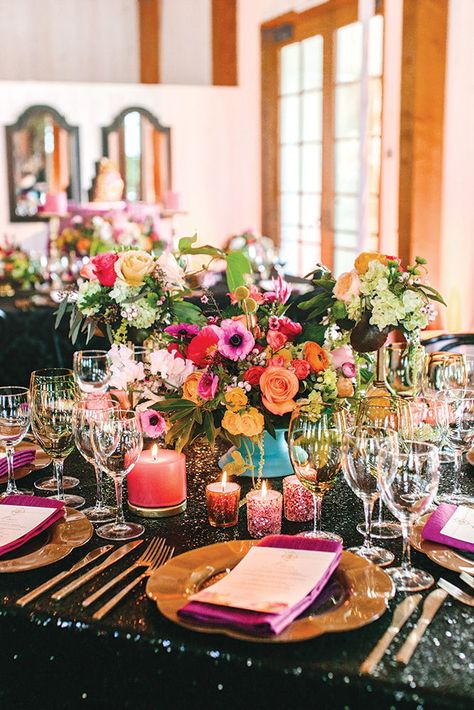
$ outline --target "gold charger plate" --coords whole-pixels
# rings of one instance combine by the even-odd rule
[[[474,466],[474,448],[472,448],[467,452],[466,457],[466,458],[468,462],[471,466]]]
[[[81,511],[66,507],[66,517],[59,520],[48,529],[31,540],[21,547],[0,558],[0,573],[6,573],[28,571],[36,569],[56,562],[67,556],[74,548],[82,546],[91,539],[93,532],[93,525]]]
[[[185,628],[205,633],[219,633],[246,641],[277,643],[303,641],[328,632],[347,631],[367,625],[381,616],[386,610],[388,601],[394,594],[393,584],[389,576],[381,569],[354,554],[344,551],[338,568],[324,590],[312,606],[302,617],[295,620],[280,635],[261,637],[226,627],[208,625],[183,619],[177,615],[177,610],[183,606],[190,595],[214,582],[238,563],[257,541],[244,540],[219,543],[189,551],[173,558],[149,577],[146,590],[148,597],[156,602],[158,608],[166,618]]]
[[[463,571],[460,567],[474,567],[474,561],[462,555],[462,550],[458,553],[454,549],[444,545],[423,539],[421,533],[423,527],[428,519],[430,515],[429,513],[424,516],[414,525],[410,541],[412,546],[418,551],[426,555],[430,560],[443,567],[458,573]]]
[[[29,449],[36,449],[36,455],[31,464],[15,469],[14,474],[15,480],[19,480],[25,477],[34,471],[38,471],[46,467],[51,463],[51,459],[41,448],[36,442],[22,441],[14,450],[19,451]],[[0,477],[0,484],[7,484],[7,475],[5,475]]]

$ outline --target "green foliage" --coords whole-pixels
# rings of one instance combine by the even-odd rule
[[[226,271],[227,284],[230,292],[234,291],[237,287],[245,285],[245,276],[252,274],[252,269],[248,257],[242,252],[234,251],[236,252],[231,252],[226,255],[227,268]]]

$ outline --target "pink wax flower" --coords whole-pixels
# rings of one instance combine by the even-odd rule
[[[221,324],[221,330],[217,345],[218,352],[222,355],[234,361],[242,360],[246,358],[254,347],[255,341],[252,333],[239,322],[231,319],[224,319]]]
[[[88,260],[88,262],[82,265],[79,273],[82,278],[92,281],[97,280],[97,276],[96,275],[94,266],[92,262]]]
[[[278,331],[273,330],[269,330],[267,334],[267,341],[272,350],[276,351],[280,349],[285,345],[288,340],[287,336],[282,333]]]
[[[219,381],[218,377],[209,371],[205,371],[202,375],[199,382],[197,389],[197,393],[201,399],[206,400],[212,400],[215,396],[218,386]]]
[[[96,255],[91,261],[94,267],[95,273],[101,285],[110,287],[114,285],[117,278],[117,275],[115,271],[114,266],[119,257],[117,253],[111,252]]]
[[[345,345],[331,351],[331,355],[333,363],[335,369],[339,369],[346,363],[350,363],[354,364],[354,357],[353,352],[350,346]]]
[[[352,378],[356,376],[356,368],[354,363],[349,362],[345,362],[342,366],[342,372],[345,378]]]
[[[140,412],[140,419],[144,435],[147,437],[155,439],[158,438],[164,434],[166,430],[166,422],[162,414],[153,409],[148,409]]]

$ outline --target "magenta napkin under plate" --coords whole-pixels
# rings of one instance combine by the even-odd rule
[[[178,615],[196,621],[218,626],[229,626],[233,628],[260,635],[279,634],[306,609],[312,604],[324,588],[339,563],[342,553],[342,544],[334,541],[285,535],[275,535],[266,537],[258,544],[262,546],[328,552],[334,553],[335,557],[324,575],[310,593],[291,608],[279,614],[272,614],[219,606],[200,602],[190,602],[178,611]]]
[[[36,454],[36,449],[25,449],[14,453],[14,470],[30,464],[34,461]],[[7,475],[8,471],[6,455],[0,459],[0,478]]]
[[[7,544],[0,547],[0,557],[16,549],[48,528],[58,520],[64,516],[65,503],[49,498],[42,498],[24,495],[10,495],[0,500],[0,505],[12,505],[30,507],[39,507],[54,508],[54,510],[48,518],[31,530],[17,539]]]
[[[453,504],[442,503],[438,507],[430,516],[423,528],[421,534],[424,539],[464,551],[474,553],[474,544],[451,537],[440,532],[457,509],[457,506]]]

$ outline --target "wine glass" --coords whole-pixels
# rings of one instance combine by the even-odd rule
[[[125,521],[123,511],[122,490],[123,480],[137,462],[143,447],[143,439],[139,415],[133,410],[106,410],[102,416],[92,419],[92,441],[94,450],[100,466],[114,479],[117,505],[115,522],[106,524],[96,529],[96,533],[100,537],[111,540],[126,540],[136,538],[143,533],[144,529],[142,525]]]
[[[404,440],[403,446],[394,448],[391,442],[384,443],[379,452],[377,465],[379,484],[382,496],[389,509],[400,521],[403,534],[403,550],[401,566],[387,569],[398,591],[413,592],[429,588],[434,584],[434,579],[429,573],[412,567],[411,562],[410,536],[413,524],[430,506],[437,492],[439,477],[439,458],[437,448],[431,443]]]
[[[0,498],[10,495],[21,494],[33,495],[31,492],[18,489],[14,476],[14,447],[22,441],[29,429],[30,425],[30,411],[28,393],[28,389],[23,387],[0,387],[0,440],[5,447],[8,473],[7,484],[6,490],[0,494]]]
[[[461,353],[443,352],[432,352],[425,355],[422,377],[422,389],[425,394],[432,395],[447,389],[456,390],[462,393],[467,383],[466,363],[464,357]]]
[[[57,486],[57,494],[50,497],[65,502],[68,507],[79,508],[84,505],[85,499],[81,496],[64,493],[63,478],[64,461],[74,448],[74,439],[72,429],[72,414],[74,405],[80,395],[74,380],[53,379],[41,381],[37,380],[30,393],[31,419],[33,433],[43,449],[52,458]]]
[[[412,414],[413,432],[413,440],[422,441],[435,444],[438,449],[440,463],[449,463],[453,461],[455,453],[449,438],[449,415],[447,402],[438,395],[421,395],[410,401],[410,406]]]
[[[82,350],[74,353],[73,358],[73,366],[78,384],[82,392],[92,395],[103,395],[107,390],[108,384],[111,378],[111,360],[106,350]]]
[[[362,546],[349,548],[350,551],[380,566],[385,566],[391,563],[394,559],[393,553],[381,547],[373,546],[371,537],[372,517],[374,503],[380,496],[377,474],[377,456],[382,445],[397,447],[397,434],[393,430],[388,432],[385,437],[378,436],[374,429],[369,427],[353,427],[344,433],[342,439],[342,467],[346,481],[356,496],[362,500],[364,508],[365,524],[364,542]]]
[[[85,460],[94,467],[96,479],[96,501],[94,506],[84,509],[83,513],[94,523],[103,523],[113,520],[115,516],[115,508],[106,505],[103,498],[103,489],[102,470],[97,461],[92,442],[92,419],[99,420],[106,415],[109,410],[117,409],[117,405],[109,399],[93,397],[76,402],[73,409],[72,418],[72,426],[76,447]]]
[[[32,394],[35,388],[40,385],[44,386],[49,383],[68,384],[75,384],[75,379],[73,370],[68,368],[49,368],[37,370],[32,372],[30,378],[30,394]],[[34,482],[34,487],[39,490],[44,491],[53,491],[57,490],[57,482],[55,469],[52,476],[41,478]],[[76,487],[79,485],[79,479],[72,476],[63,476],[63,487],[65,491]]]
[[[342,463],[342,456],[341,439],[344,426],[343,412],[333,412],[323,413],[317,419],[312,412],[305,412],[304,404],[294,414],[290,423],[288,439],[290,459],[296,475],[300,481],[314,495],[314,522],[313,531],[301,534],[310,537],[328,539],[342,542],[342,538],[334,533],[326,532],[321,530],[321,509],[324,496],[335,483],[338,478]]]
[[[461,398],[456,388],[455,390],[446,390],[439,395],[439,404],[445,403],[448,411],[448,426],[447,433],[450,444],[454,452],[454,486],[451,492],[438,495],[437,501],[459,505],[469,505],[473,503],[473,498],[461,493],[461,474],[463,454],[469,450],[474,442],[474,389],[465,389]]]

